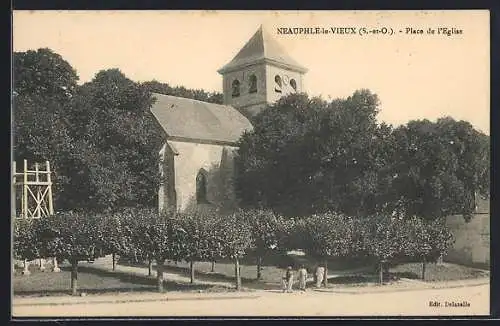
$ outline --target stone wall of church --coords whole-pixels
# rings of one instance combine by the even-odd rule
[[[178,154],[174,156],[174,167],[175,183],[176,205],[177,210],[184,211],[191,209],[195,209],[200,206],[197,202],[196,193],[197,188],[196,181],[196,177],[202,168],[206,173],[207,179],[207,194],[206,198],[210,206],[221,208],[229,208],[234,207],[235,203],[233,180],[234,170],[234,155],[235,147],[224,146],[212,144],[203,144],[187,142],[169,141],[169,143],[175,150]]]
[[[272,66],[268,66],[266,70],[267,78],[269,82],[267,85],[268,100],[271,104],[276,101],[283,96],[285,96],[295,92],[299,93],[304,90],[303,80],[303,76],[301,73]],[[296,92],[292,87],[290,83],[292,79],[296,81]],[[281,87],[277,84],[275,80],[276,76],[279,76],[281,80]],[[277,90],[281,90],[281,93],[276,91]]]
[[[223,84],[224,104],[232,106],[239,109],[244,115],[248,116],[254,113],[254,109],[253,106],[265,106],[266,100],[266,73],[264,64],[255,65],[236,71],[225,74],[223,78]],[[253,93],[250,92],[250,79],[252,75],[255,75],[257,82],[257,91]],[[233,89],[232,85],[236,79],[240,84],[240,92],[239,96],[233,96]]]
[[[167,142],[162,148],[159,153],[159,159],[160,181],[159,189],[158,194],[158,204],[159,212],[165,208],[175,208],[176,204],[175,176],[174,167],[174,162],[175,154],[172,149]]]

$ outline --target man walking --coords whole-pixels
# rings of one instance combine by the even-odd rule
[[[316,270],[316,287],[319,288],[320,288],[323,281],[324,277],[325,268],[322,266],[318,266]]]
[[[283,289],[283,293],[286,292],[290,293],[292,292],[293,280],[293,271],[291,266],[288,266],[286,270],[285,274],[283,277],[282,283]]]
[[[301,265],[300,269],[298,271],[299,284],[299,288],[301,291],[305,291],[306,289],[307,274],[307,270],[305,269],[304,265]]]

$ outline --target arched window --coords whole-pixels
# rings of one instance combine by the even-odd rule
[[[282,92],[282,81],[280,76],[278,75],[276,75],[275,78],[275,92],[280,93]]]
[[[297,84],[295,80],[293,79],[290,80],[290,85],[294,91],[295,92],[297,92]]]
[[[253,73],[249,78],[249,93],[256,93],[257,91],[257,78]]]
[[[239,97],[240,95],[240,82],[238,80],[234,80],[232,83],[232,97]]]
[[[198,204],[205,203],[207,203],[207,185],[206,174],[205,170],[201,169],[198,173],[196,177],[196,199]]]

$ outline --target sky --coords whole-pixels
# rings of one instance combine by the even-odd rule
[[[91,80],[101,69],[118,68],[130,79],[137,81],[157,80],[171,85],[222,92],[222,77],[216,71],[230,61],[261,25],[283,46],[291,57],[309,69],[304,78],[305,90],[309,95],[330,99],[349,96],[357,89],[366,88],[377,94],[381,102],[379,120],[395,125],[403,124],[412,119],[435,119],[446,116],[471,122],[474,127],[488,134],[490,129],[490,60],[489,11],[455,11],[266,11],[13,11],[13,50],[18,51],[47,47],[59,54],[75,68],[82,83]],[[351,27],[356,29],[356,34],[278,34],[277,29],[286,28],[322,28]],[[362,28],[381,30],[384,26],[393,35],[381,34],[358,35]],[[438,34],[438,28],[449,28],[451,35]],[[406,33],[409,29],[422,30],[423,34]],[[429,28],[435,30],[434,34],[427,34]]]

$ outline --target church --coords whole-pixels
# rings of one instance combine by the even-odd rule
[[[158,207],[160,211],[167,209],[183,211],[209,206],[225,209],[230,209],[236,206],[233,181],[234,171],[234,159],[237,149],[237,143],[242,134],[252,130],[251,118],[257,114],[268,105],[273,103],[283,96],[293,93],[300,93],[304,90],[303,77],[308,70],[290,57],[279,43],[261,26],[230,62],[218,70],[222,77],[224,101],[223,105],[208,103],[200,101],[154,93],[155,102],[152,107],[151,111],[166,135],[166,141],[159,153],[159,165],[161,180],[158,195]]]

